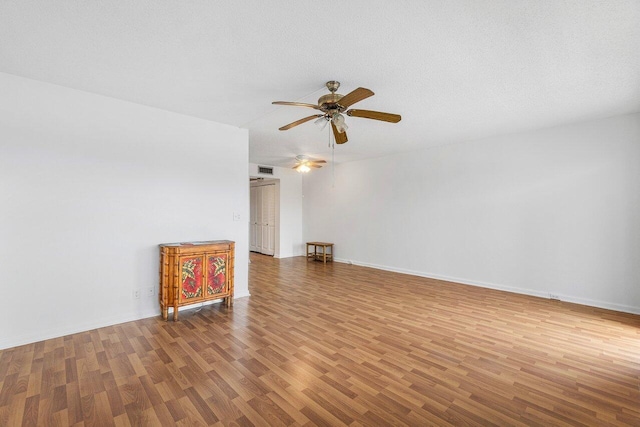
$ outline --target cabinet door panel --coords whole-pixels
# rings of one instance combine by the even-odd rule
[[[186,256],[180,258],[180,267],[181,277],[180,294],[179,296],[180,302],[196,301],[203,298],[204,294],[203,283],[204,264],[203,256]]]
[[[228,268],[228,253],[222,253],[220,254],[207,254],[207,296],[228,292],[227,268]]]

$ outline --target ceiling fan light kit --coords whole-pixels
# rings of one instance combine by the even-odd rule
[[[315,124],[319,127],[321,131],[325,129],[329,121],[325,116],[323,116],[314,121],[314,125]]]
[[[348,127],[345,122],[344,116],[341,114],[337,113],[332,116],[332,121],[335,125],[337,129],[340,133],[345,133],[348,128]]]
[[[324,160],[313,160],[303,155],[297,155],[296,158],[297,164],[292,168],[300,173],[307,173],[313,168],[320,168],[327,162]]]
[[[299,165],[295,168],[297,172],[302,173],[307,173],[311,170],[310,167],[305,164],[300,164],[302,165]]]
[[[325,127],[327,122],[331,122],[332,130],[337,144],[342,144],[348,141],[346,133],[348,127],[345,121],[344,113],[350,117],[357,117],[389,122],[396,123],[401,120],[401,115],[368,110],[363,110],[347,109],[352,105],[369,97],[375,93],[368,89],[360,87],[345,95],[336,93],[340,85],[339,81],[327,81],[326,86],[330,93],[322,96],[318,100],[317,105],[307,103],[280,101],[275,101],[271,104],[280,105],[299,106],[319,110],[323,114],[317,114],[303,118],[279,128],[282,131],[287,130],[304,123],[315,119],[314,123],[319,126]]]

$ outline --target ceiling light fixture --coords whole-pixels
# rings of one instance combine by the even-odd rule
[[[307,173],[311,170],[309,166],[305,163],[303,163],[301,164],[295,168],[297,172],[302,173]]]
[[[310,172],[314,168],[321,168],[326,162],[325,160],[317,159],[312,159],[305,155],[297,155],[295,158],[297,164],[292,168],[300,173],[306,173]]]
[[[314,121],[314,125],[315,124],[319,127],[321,131],[324,130],[329,120],[326,116],[323,116]]]
[[[345,133],[348,128],[347,124],[345,123],[345,119],[343,115],[338,113],[337,113],[333,115],[332,120],[333,123],[336,127],[339,133]]]

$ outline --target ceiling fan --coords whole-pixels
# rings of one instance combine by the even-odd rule
[[[320,168],[327,162],[324,160],[313,160],[306,156],[302,155],[298,155],[295,159],[297,164],[292,168],[299,172],[304,173],[310,172],[311,168]]]
[[[343,113],[351,117],[358,117],[396,123],[401,120],[401,116],[396,114],[367,110],[347,109],[352,105],[369,97],[375,93],[368,89],[360,87],[345,95],[336,93],[340,85],[339,81],[328,81],[326,85],[330,93],[319,98],[317,105],[307,103],[280,101],[275,101],[271,104],[298,106],[310,108],[321,111],[321,114],[312,115],[298,120],[279,128],[282,131],[287,130],[316,118],[316,123],[326,125],[327,122],[331,122],[331,124],[336,143],[342,144],[347,142],[346,130],[348,129]]]

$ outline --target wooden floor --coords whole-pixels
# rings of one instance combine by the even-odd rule
[[[250,298],[238,299],[230,310],[219,304],[181,313],[179,323],[161,321],[160,316],[0,351],[0,426],[93,425],[193,426],[204,425],[409,425],[413,426],[476,425],[535,425],[640,426],[640,316],[620,313],[336,263],[307,262],[304,257],[279,260],[253,254],[250,269]]]

